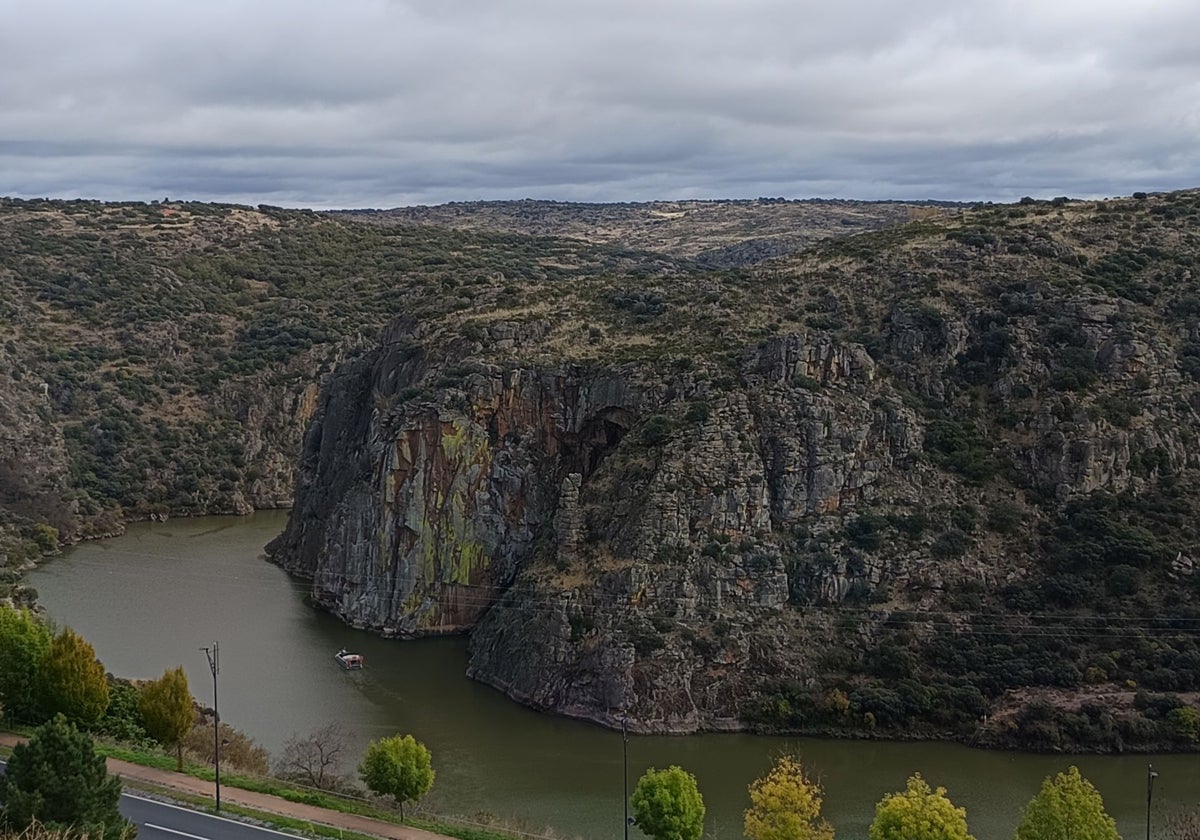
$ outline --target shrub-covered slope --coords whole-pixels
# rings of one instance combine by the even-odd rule
[[[445,317],[397,320],[379,347],[340,369],[324,390],[303,450],[297,502],[286,534],[271,548],[278,563],[313,580],[314,600],[352,623],[399,636],[472,629],[470,673],[535,706],[612,723],[625,712],[643,729],[665,731],[736,727],[953,737],[1027,747],[1119,749],[1193,745],[1200,670],[1195,471],[1200,364],[1199,193],[1187,192],[1103,202],[1037,202],[982,208],[823,244],[795,256],[735,271],[592,275],[520,289],[521,306],[477,305]]]
[[[1037,748],[1185,747],[1195,742],[1200,667],[1195,475],[1200,385],[1200,193],[1186,192],[1101,202],[1030,202],[1015,206],[938,209],[901,227],[818,243],[802,253],[755,264],[761,240],[781,237],[779,216],[734,235],[728,223],[705,242],[734,247],[742,234],[756,253],[733,269],[704,269],[684,227],[657,243],[675,256],[627,249],[647,224],[634,212],[628,234],[578,235],[583,215],[567,213],[569,239],[483,230],[372,224],[304,212],[180,203],[0,201],[0,583],[10,595],[19,567],[60,541],[117,532],[125,518],[236,511],[296,503],[287,532],[271,549],[277,562],[313,581],[313,601],[353,623],[398,636],[470,630],[472,674],[535,706],[612,723],[623,709],[643,729],[751,728],[953,737]]]
[[[321,376],[335,362],[378,340],[380,327],[399,313],[434,320],[477,306],[519,305],[520,289],[599,272],[637,273],[676,270],[673,259],[529,237],[448,232],[435,229],[379,229],[303,212],[188,203],[124,203],[0,200],[0,555],[5,593],[17,579],[17,569],[61,541],[118,533],[127,518],[235,512],[290,504],[300,438],[314,406]]]
[[[822,239],[890,227],[921,217],[935,217],[963,206],[944,202],[873,202],[818,199],[792,200],[761,198],[750,200],[693,200],[598,204],[532,200],[459,202],[442,205],[396,208],[388,210],[342,211],[341,215],[379,225],[432,225],[454,229],[562,237],[595,243],[662,253],[694,260],[698,265],[710,268],[729,268],[743,266],[795,252]]]

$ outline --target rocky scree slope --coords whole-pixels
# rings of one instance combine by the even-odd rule
[[[470,630],[470,674],[533,706],[614,725],[624,715],[643,732],[738,728],[936,737],[1041,749],[1195,748],[1200,684],[1200,594],[1195,517],[1200,357],[1200,193],[1185,192],[1102,202],[1034,202],[986,208],[829,243],[746,270],[581,277],[524,290],[521,307],[473,306],[445,318],[402,317],[391,324],[379,346],[339,368],[324,387],[304,441],[292,519],[269,553],[286,569],[311,580],[313,601],[354,625],[401,637]]]

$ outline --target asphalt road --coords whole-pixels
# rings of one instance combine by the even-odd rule
[[[274,837],[294,838],[298,836],[154,800],[132,793],[122,793],[119,805],[121,813],[138,825],[138,840],[222,840],[270,840]],[[0,774],[4,771],[7,763],[0,761]]]
[[[180,840],[271,840],[272,836],[291,838],[298,836],[279,831],[196,811],[186,808],[149,799],[130,793],[122,793],[120,808],[123,815],[138,825],[138,840]]]

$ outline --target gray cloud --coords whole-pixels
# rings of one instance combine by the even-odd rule
[[[1200,181],[1200,53],[1191,42],[1200,27],[1200,5],[1190,0],[1009,0],[1002,2],[851,0],[839,4],[793,0],[280,0],[215,0],[194,4],[0,0],[0,194],[137,198],[171,197],[331,207],[530,197],[597,200],[774,195],[1008,200],[1027,194],[1092,196],[1191,186]]]

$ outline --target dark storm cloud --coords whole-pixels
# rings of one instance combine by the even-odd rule
[[[795,0],[433,0],[422,2],[275,0],[191,3],[0,1],[0,194],[119,198],[177,197],[329,207],[527,197],[602,200],[759,195],[1010,199],[1025,195],[1106,195],[1195,185],[1200,177],[1200,54],[1191,43],[1200,26],[1200,5],[1189,0],[961,2],[957,0],[802,2]]]

